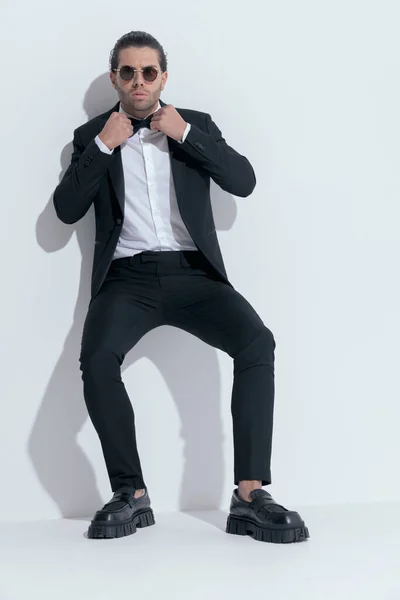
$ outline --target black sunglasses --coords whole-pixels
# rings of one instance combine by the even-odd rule
[[[133,67],[125,65],[118,69],[111,69],[115,72],[119,72],[121,78],[125,81],[130,81],[134,76],[137,71],[142,72],[144,80],[147,82],[153,82],[157,77],[159,72],[163,72],[162,71],[152,66],[148,66],[141,69],[134,69]]]

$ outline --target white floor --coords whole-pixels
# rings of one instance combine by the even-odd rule
[[[156,524],[125,538],[109,540],[91,540],[85,536],[90,519],[70,519],[23,523],[0,523],[0,600],[32,600],[37,598],[53,600],[92,600],[142,599],[237,600],[251,597],[259,599],[350,600],[400,600],[400,504],[377,504],[373,505],[298,509],[309,527],[311,538],[305,543],[277,545],[225,533],[226,512],[155,513]]]

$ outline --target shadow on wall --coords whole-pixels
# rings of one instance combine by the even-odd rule
[[[82,256],[80,284],[71,328],[65,341],[63,349],[48,383],[28,443],[29,453],[39,480],[58,506],[63,517],[89,515],[105,504],[97,486],[94,469],[77,441],[77,436],[88,416],[83,397],[83,387],[78,362],[83,326],[90,298],[90,284],[94,239],[94,218],[92,207],[82,220],[72,225],[65,225],[56,217],[52,196],[37,222],[37,237],[39,245],[47,252],[55,252],[64,249],[75,231]],[[220,376],[216,350],[183,331],[165,325],[147,334],[126,356],[122,371],[144,356],[150,359],[161,373],[178,409],[181,421],[181,432],[184,442],[184,470],[182,479],[179,506],[181,510],[189,509],[219,508],[224,487],[223,436],[220,412]],[[95,80],[86,93],[83,105],[89,119],[111,108],[118,99],[106,73]],[[234,198],[212,183],[214,214],[217,230],[230,230],[236,216],[236,206]],[[60,181],[69,164],[72,148],[72,142],[62,150]],[[154,447],[161,470],[163,458],[155,439]],[[174,347],[173,361],[167,348]],[[152,487],[144,472],[150,495]],[[134,391],[127,389],[128,393],[135,400]],[[207,431],[206,444],[203,431]],[[233,473],[228,475],[233,482]]]

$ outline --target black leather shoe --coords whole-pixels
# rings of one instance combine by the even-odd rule
[[[239,496],[238,487],[233,492],[230,507],[230,513],[227,521],[226,532],[239,535],[248,535],[259,541],[278,543],[286,543],[304,541],[310,537],[308,529],[298,513],[293,511],[289,511],[284,507],[276,503],[268,492],[262,489],[257,489],[250,492],[251,502],[247,502]]]
[[[150,498],[146,488],[144,495],[134,499],[134,491],[122,489],[115,492],[111,500],[104,505],[102,509],[97,511],[88,529],[88,538],[118,538],[136,533],[136,528],[146,527],[155,524],[154,514],[150,506]]]

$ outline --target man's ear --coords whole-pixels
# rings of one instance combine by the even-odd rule
[[[168,73],[167,71],[162,74],[162,84],[161,89],[163,90],[166,84],[168,77]]]

